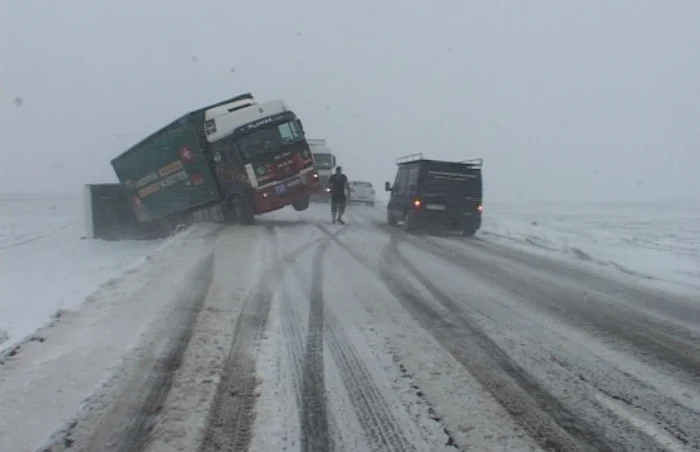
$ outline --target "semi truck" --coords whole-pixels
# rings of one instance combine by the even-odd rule
[[[315,168],[309,144],[305,138],[302,122],[282,100],[257,102],[250,92],[188,113],[155,132],[112,160],[111,163],[119,181],[127,189],[136,219],[145,226],[156,222],[198,218],[204,211],[206,219],[226,221],[237,219],[240,224],[253,224],[255,216],[290,206],[300,211],[308,208],[311,194],[321,190],[318,172]]]
[[[336,157],[328,146],[326,139],[308,139],[307,141],[310,147],[314,161],[314,165],[319,175],[319,180],[321,185],[321,189],[319,192],[315,193],[312,199],[319,202],[329,200],[329,194],[326,189],[329,177],[332,175],[337,163],[336,161]]]

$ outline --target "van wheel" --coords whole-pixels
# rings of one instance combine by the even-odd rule
[[[397,225],[397,221],[393,214],[392,214],[390,210],[387,210],[387,224],[391,226],[395,226]]]
[[[408,232],[415,232],[417,228],[414,215],[412,211],[410,211],[405,215],[404,222],[404,229]]]
[[[305,197],[300,199],[292,203],[292,207],[297,211],[302,211],[308,209],[308,208],[310,204],[310,198],[311,197],[307,196]]]
[[[475,235],[479,228],[478,226],[471,224],[463,226],[462,231],[462,235],[466,237],[471,237]]]
[[[252,225],[254,222],[254,214],[252,206],[249,201],[248,197],[244,195],[236,196],[233,201],[237,219],[239,224],[244,225]]]

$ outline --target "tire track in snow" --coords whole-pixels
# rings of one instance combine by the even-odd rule
[[[156,362],[143,381],[125,386],[126,395],[107,413],[99,426],[85,440],[73,437],[73,430],[80,425],[80,420],[73,421],[66,430],[60,433],[52,441],[53,445],[41,447],[42,452],[56,452],[66,450],[88,451],[97,450],[120,452],[124,451],[137,452],[144,450],[150,442],[150,434],[163,407],[165,401],[172,387],[175,371],[180,367],[184,353],[192,337],[195,324],[204,304],[213,276],[214,256],[212,251],[208,256],[195,266],[190,279],[191,283],[185,292],[179,295],[182,300],[175,303],[175,309],[171,315],[174,319],[167,323],[173,327],[168,329],[171,335],[165,346],[165,352]],[[135,411],[131,406],[133,395],[144,394]],[[139,375],[133,377],[138,379]]]
[[[618,336],[635,346],[650,352],[655,349],[662,362],[679,364],[680,355],[686,356],[691,353],[698,359],[697,347],[691,352],[689,347],[685,350],[671,342],[672,338],[663,332],[658,332],[658,327],[647,322],[637,322],[638,314],[623,315],[622,310],[613,305],[602,305],[595,307],[601,302],[589,298],[584,306],[565,302],[571,295],[555,284],[549,284],[545,289],[535,285],[525,276],[515,274],[488,264],[479,269],[475,266],[476,259],[470,256],[458,255],[440,245],[430,242],[429,246],[425,244],[419,247],[480,276],[488,278],[483,272],[498,275],[501,284],[516,282],[519,287],[533,288],[524,295],[529,299],[538,301],[536,306],[541,305],[555,316],[562,318],[565,323],[573,311],[577,318],[586,319],[592,322],[591,328],[614,343],[620,342]],[[598,392],[597,399],[603,396],[614,402],[625,406],[644,417],[649,418],[672,438],[679,443],[697,448],[700,444],[700,437],[695,433],[699,412],[662,393],[656,388],[636,376],[613,367],[606,370],[607,387],[603,387],[590,368],[584,368],[574,361],[566,365],[578,378],[592,389]],[[687,363],[681,368],[692,375],[696,375],[696,369],[689,368]],[[661,349],[661,338],[669,339],[668,349]],[[599,410],[608,411],[604,405],[597,404]],[[631,337],[639,337],[639,341],[632,341]]]
[[[186,308],[186,313],[180,325],[174,328],[177,333],[173,338],[168,352],[162,361],[157,364],[149,383],[150,390],[143,403],[142,408],[132,421],[130,427],[124,433],[115,450],[135,452],[144,450],[150,441],[149,435],[172,387],[175,371],[180,367],[184,353],[192,337],[194,326],[203,306],[212,281],[214,266],[214,256],[213,251],[203,262],[200,270],[196,272],[193,280],[192,297],[194,301],[192,305]]]
[[[328,326],[326,336],[329,342],[329,348],[340,371],[361,425],[368,437],[373,451],[392,452],[407,452],[416,451],[414,444],[408,439],[400,427],[381,391],[366,367],[359,357],[355,348],[345,335],[339,322],[334,315],[327,315]]]
[[[264,333],[267,323],[272,301],[285,271],[285,266],[294,262],[299,253],[324,239],[321,237],[300,245],[283,254],[276,226],[273,222],[264,225],[263,239],[268,241],[267,247],[271,250],[270,264],[262,273],[255,286],[255,290],[246,300],[237,321],[232,343],[210,412],[208,423],[200,448],[200,452],[216,450],[246,451],[252,438],[254,420],[255,391],[258,382],[255,375],[256,367],[256,354],[254,347]]]
[[[412,265],[398,252],[399,234],[390,234],[391,242],[381,253],[384,264],[380,264],[380,276],[387,288],[417,321],[469,372],[482,384],[513,418],[544,450],[562,452],[588,451],[611,452],[624,449],[611,448],[599,437],[596,432],[571,413],[555,398],[546,392],[483,333],[474,325],[466,324],[458,309],[447,319],[438,313],[425,302],[417,297],[414,290],[402,279],[395,275],[396,262],[402,257],[400,264]],[[445,308],[456,307],[453,302],[418,272],[411,272],[430,291],[437,300],[446,304]],[[337,241],[340,246],[361,265],[369,266],[365,259],[344,243]],[[477,347],[464,347],[465,339]]]
[[[398,250],[399,237],[392,235],[390,244],[381,252],[385,264],[380,266],[380,274],[389,289],[423,327],[477,379],[521,426],[544,450],[565,452],[586,451],[613,452],[621,449],[609,446],[593,429],[572,413],[557,399],[546,391],[468,318],[461,314],[461,309],[416,269]],[[450,319],[445,318],[416,296],[392,270],[398,263],[430,292],[432,296],[450,311]],[[473,346],[464,346],[465,339]]]
[[[173,330],[177,332],[173,337],[167,353],[163,359],[157,363],[148,383],[150,389],[144,401],[141,409],[131,421],[128,427],[113,450],[135,452],[144,450],[150,441],[150,433],[167,397],[171,390],[175,371],[180,367],[184,353],[192,337],[194,326],[205,302],[207,293],[212,282],[214,263],[213,251],[202,263],[199,271],[195,272],[191,291],[193,303],[185,308],[185,314],[178,325]]]
[[[301,451],[333,451],[332,443],[329,433],[323,354],[324,336],[323,266],[323,259],[330,242],[329,238],[320,244],[314,254],[312,272],[312,283],[310,297],[308,328],[303,364],[302,388],[301,398],[303,402],[300,419],[301,423]]]
[[[652,354],[661,361],[687,372],[691,375],[700,375],[700,354],[698,350],[700,343],[697,337],[693,338],[692,333],[684,328],[661,324],[625,305],[614,302],[614,298],[633,300],[643,305],[658,306],[661,300],[671,299],[667,302],[688,319],[698,319],[698,310],[694,310],[676,301],[674,296],[663,294],[652,295],[636,288],[626,287],[619,283],[591,274],[584,275],[591,280],[588,286],[595,289],[588,290],[585,303],[574,302],[562,304],[570,293],[556,285],[550,284],[546,287],[536,286],[525,276],[492,263],[482,263],[480,268],[473,265],[476,259],[463,253],[455,254],[454,250],[432,241],[416,241],[415,245],[467,269],[478,276],[487,278],[495,273],[499,274],[499,281],[506,279],[520,287],[528,288],[530,298],[536,299],[550,311],[561,317],[570,313],[589,320],[594,328],[601,334],[621,339],[642,350]],[[519,264],[545,272],[556,275],[558,280],[562,278],[567,281],[576,282],[576,275],[564,267],[555,267],[556,264],[547,265],[546,260],[535,256],[528,261],[518,253],[509,254],[495,246],[487,246],[482,242],[475,241],[474,246],[485,252],[492,253],[502,259],[515,260]]]
[[[664,394],[635,376],[611,366],[604,371],[608,383],[606,388],[601,387],[592,367],[587,368],[574,361],[568,363],[564,369],[578,382],[582,382],[583,402],[595,411],[594,425],[599,437],[616,438],[616,446],[621,450],[628,450],[629,441],[644,450],[665,450],[665,443],[674,443],[675,447],[698,447],[700,437],[695,433],[698,416],[697,411]],[[469,250],[464,242],[456,242],[464,247],[460,254],[452,247],[438,243],[430,238],[422,238],[403,233],[374,219],[370,219],[374,226],[394,237],[398,237],[425,251],[460,267],[486,281],[491,281],[521,297],[523,288],[528,289],[525,296],[528,302],[545,303],[556,316],[568,309],[561,303],[572,296],[572,291],[561,287],[556,291],[548,285],[535,287],[532,280],[512,270],[508,271],[488,260],[482,260],[465,253]],[[601,305],[597,316],[603,317],[598,332],[615,340],[614,332],[622,325],[638,335],[648,334],[650,328],[642,325],[632,326],[625,325],[626,317],[622,316],[616,319],[605,319],[606,305]],[[603,281],[601,289],[617,296],[640,298],[642,304],[652,303],[651,295],[636,288],[628,288],[622,283],[607,280],[594,274],[592,281]],[[560,269],[546,265],[546,259],[535,256],[535,269],[555,274],[565,279],[577,281],[577,274],[565,267]],[[505,259],[511,255],[491,250],[490,243],[471,238],[468,243]],[[659,351],[662,355],[662,361],[669,359],[677,364],[680,351],[667,353]],[[574,304],[573,308],[578,316],[585,318],[586,306]],[[532,267],[524,254],[516,253],[520,264]],[[629,410],[629,414],[620,415],[620,408],[610,409],[612,403]],[[640,427],[640,422],[652,424],[654,428]],[[644,420],[637,423],[634,416]],[[625,434],[621,435],[619,430],[624,428]],[[457,311],[463,311],[462,307],[456,307]],[[602,291],[602,297],[608,296]]]
[[[415,446],[407,436],[400,426],[389,405],[370,373],[356,352],[355,348],[345,335],[337,318],[331,313],[325,313],[325,319],[326,327],[324,337],[329,341],[329,349],[337,366],[353,407],[357,413],[357,417],[373,451],[392,452],[408,452],[416,450]],[[344,248],[346,246],[338,240],[339,232],[332,233],[322,226],[315,225],[328,236],[324,249],[318,253],[321,257],[332,241]],[[322,264],[322,258],[314,261],[313,286],[322,284],[323,279]],[[347,226],[341,230],[347,230]]]
[[[329,239],[324,232],[324,236],[312,242],[309,246],[319,243],[319,247],[314,255],[312,269],[312,285],[310,295],[308,328],[305,339],[300,327],[303,323],[294,306],[295,302],[285,294],[281,297],[281,324],[287,351],[290,360],[292,380],[299,417],[299,428],[302,435],[302,450],[306,450],[310,441],[326,443],[325,450],[338,452],[344,450],[335,416],[328,410],[327,397],[323,397],[324,404],[321,416],[327,420],[325,433],[310,431],[303,433],[305,419],[314,416],[313,409],[318,406],[319,393],[314,393],[319,387],[308,388],[309,379],[316,379],[313,373],[314,369],[309,369],[308,363],[312,361],[312,366],[324,378],[323,385],[325,392],[325,367],[318,368],[319,358],[322,365],[323,344],[319,345],[318,329],[323,327],[323,316],[319,317],[318,313],[319,307],[323,310],[322,275],[322,258],[327,248]],[[294,260],[294,255],[284,261],[295,271],[297,284],[302,281],[309,282],[308,277]],[[331,234],[336,236],[344,232],[346,227]],[[310,394],[308,389],[313,389]],[[318,353],[317,357],[312,355]]]
[[[214,400],[211,407],[208,423],[200,448],[200,452],[209,452],[215,450],[225,450],[238,452],[247,450],[252,436],[255,417],[254,409],[256,398],[255,391],[257,386],[256,369],[256,353],[254,347],[264,333],[277,281],[282,277],[283,261],[281,261],[279,241],[273,227],[268,226],[264,228],[263,239],[269,240],[268,247],[272,252],[271,267],[262,273],[252,294],[245,301],[238,318],[229,354],[225,362]]]
[[[626,314],[623,308],[602,301],[609,296],[606,291],[621,297],[641,298],[640,303],[651,303],[650,294],[633,287],[626,289],[624,285],[592,274],[592,281],[602,281],[602,287],[597,299],[586,298],[586,303],[562,303],[572,297],[572,289],[567,289],[556,281],[535,286],[532,279],[517,272],[467,254],[466,243],[454,241],[463,246],[461,253],[446,245],[437,243],[431,238],[420,238],[403,233],[381,223],[374,222],[378,229],[386,231],[427,252],[458,266],[484,280],[493,282],[536,306],[542,305],[554,315],[570,321],[573,313],[574,325],[580,325],[580,319],[594,319],[590,327],[616,344],[623,340],[668,364],[674,364],[692,375],[698,375],[687,359],[698,359],[697,347],[688,346],[687,339],[669,335],[657,324],[635,312]],[[584,402],[596,411],[595,424],[600,436],[618,437],[617,441],[630,441],[646,450],[657,450],[667,440],[681,447],[698,447],[700,437],[695,433],[698,416],[697,411],[664,394],[635,376],[611,366],[606,371],[607,388],[603,388],[598,382],[593,368],[584,368],[576,362],[571,362],[564,368],[576,379],[586,385]],[[546,266],[546,259],[535,256],[537,270],[555,274],[562,278],[576,282],[576,274],[571,269]],[[653,425],[657,433],[651,434],[649,428],[643,428],[629,415],[621,416],[619,410],[610,410],[610,403],[618,404]],[[509,254],[492,250],[487,242],[472,238],[467,243],[503,258],[509,258]],[[524,254],[518,254],[518,263],[532,267]],[[626,429],[626,436],[619,435],[620,428]],[[618,442],[620,449],[625,450],[625,446]],[[611,425],[602,420],[607,417]],[[659,440],[658,435],[667,437]]]

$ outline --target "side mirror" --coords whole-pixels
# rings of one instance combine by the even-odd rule
[[[392,188],[389,182],[387,182],[389,181],[385,182],[385,191],[392,191]]]

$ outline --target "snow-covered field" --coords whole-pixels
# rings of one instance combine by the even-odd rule
[[[614,271],[632,274],[649,282],[669,282],[684,286],[697,294],[700,289],[700,201],[579,203],[501,203],[487,204],[482,234],[490,240],[506,242],[513,246],[523,246],[530,251],[539,250],[563,257],[569,257],[607,267]]]
[[[82,202],[79,198],[45,199],[1,199],[0,204],[0,327],[8,338],[0,348],[0,450],[27,451],[123,450],[196,451],[200,443],[246,450],[301,450],[335,444],[335,450],[437,451],[442,450],[540,450],[548,444],[574,451],[582,444],[604,451],[647,450],[689,450],[700,445],[700,410],[698,336],[691,332],[700,325],[700,217],[697,204],[667,204],[657,217],[643,205],[624,204],[601,206],[487,204],[484,228],[475,239],[412,237],[384,224],[384,207],[350,206],[345,228],[327,224],[327,209],[318,205],[298,214],[290,209],[265,216],[253,227],[198,225],[162,242],[107,242],[84,240]],[[678,295],[655,293],[649,286],[678,291]]]

